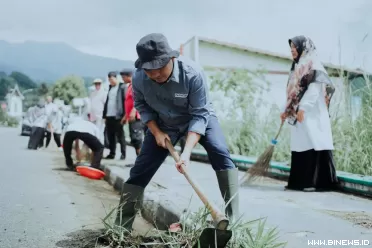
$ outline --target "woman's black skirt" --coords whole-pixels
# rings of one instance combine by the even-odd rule
[[[289,176],[287,188],[295,190],[302,190],[310,188],[314,188],[317,190],[332,190],[337,188],[338,182],[332,151],[328,150],[316,151],[314,149],[302,152],[292,152],[290,176]]]

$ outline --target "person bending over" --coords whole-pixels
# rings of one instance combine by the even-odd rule
[[[91,167],[97,169],[101,169],[100,167],[104,149],[103,142],[103,135],[97,127],[92,122],[78,118],[71,121],[67,127],[66,130],[63,141],[63,149],[67,167],[73,171],[74,168],[73,160],[71,156],[74,140],[75,142],[75,150],[79,158],[80,156],[79,141],[80,139],[92,152],[91,163]]]

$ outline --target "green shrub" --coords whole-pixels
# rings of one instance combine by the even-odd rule
[[[236,154],[255,157],[260,155],[270,143],[272,139],[276,134],[280,125],[280,110],[278,106],[274,105],[270,106],[263,98],[263,94],[269,90],[270,83],[266,81],[262,75],[263,72],[253,72],[245,70],[235,70],[228,72],[217,72],[211,77],[212,81],[211,85],[212,94],[216,93],[223,94],[223,98],[230,101],[227,105],[229,109],[224,108],[223,112],[219,116],[222,128],[225,134],[229,148],[231,153]],[[277,161],[288,161],[290,155],[289,144],[289,128],[286,124],[279,139],[280,145],[277,146],[273,159]],[[263,105],[271,107],[269,113],[263,117],[259,112]],[[214,102],[219,107],[218,100],[222,101],[219,99]]]
[[[356,90],[352,90],[350,85],[345,92],[347,99],[351,99],[352,96],[360,96],[362,100],[361,107],[361,113],[354,121],[351,114],[350,110],[346,116],[332,119],[332,125],[335,148],[335,158],[337,169],[340,170],[358,174],[368,175],[372,175],[372,128],[371,130],[372,122],[372,88],[371,81],[366,77],[365,85]]]
[[[1,109],[0,110],[0,125],[4,126],[13,127],[17,127],[19,124],[19,122],[17,118],[9,116],[6,112]]]

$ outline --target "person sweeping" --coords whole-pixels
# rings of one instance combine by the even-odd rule
[[[280,116],[282,126],[286,120],[291,126],[291,171],[286,189],[309,191],[334,189],[338,184],[332,152],[334,148],[329,113],[329,107],[330,101],[335,90],[334,86],[327,72],[318,58],[315,45],[310,38],[303,36],[297,36],[289,40],[293,62],[290,72],[287,87],[287,100],[284,110]],[[273,151],[274,143],[258,160],[251,170],[252,176],[263,175],[268,170]]]
[[[134,98],[134,106],[139,112],[142,122],[147,125],[148,129],[138,156],[127,180],[122,187],[119,209],[115,223],[129,231],[132,229],[132,225],[146,187],[169,153],[166,144],[167,139],[174,145],[182,136],[187,136],[184,150],[181,155],[181,161],[175,165],[182,174],[181,164],[189,165],[191,152],[195,145],[199,143],[204,147],[208,154],[212,167],[216,173],[221,194],[227,204],[226,213],[232,222],[239,215],[238,178],[238,171],[230,156],[223,133],[208,96],[207,81],[203,70],[195,63],[179,55],[179,52],[171,49],[165,36],[156,32],[145,36],[138,43],[136,47],[138,58],[135,64],[136,69],[133,74],[132,83]]]

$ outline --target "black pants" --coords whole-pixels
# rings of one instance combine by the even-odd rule
[[[53,133],[53,137],[58,148],[61,147],[61,134],[55,133]],[[45,147],[48,147],[51,140],[51,133],[52,132],[46,131],[46,143]]]
[[[120,122],[120,120],[118,120],[114,117],[107,117],[106,120],[106,124],[107,136],[109,143],[110,155],[115,155],[116,153],[116,142],[120,143],[121,149],[121,153],[123,157],[126,157],[126,144],[124,131],[123,126]]]
[[[29,136],[28,149],[38,150],[36,149],[41,146],[39,145],[42,144],[45,134],[45,128],[37,127],[32,127],[30,137]]]
[[[44,138],[46,137],[46,133],[44,128],[44,134],[42,135],[42,139],[41,137],[39,143],[38,148],[42,148],[44,145]]]
[[[144,127],[143,123],[139,120],[136,120],[132,122],[129,122],[129,128],[131,143],[134,147],[137,150],[141,148],[143,140],[144,132]]]
[[[77,139],[81,140],[82,141],[92,150],[93,154],[93,159],[91,163],[91,167],[98,169],[100,168],[100,164],[103,154],[104,147],[98,139],[98,138],[89,133],[85,133],[72,131],[68,131],[67,133],[66,131],[63,141],[63,148],[64,154],[66,161],[66,165],[70,168],[74,167],[73,166],[73,161],[71,155],[71,154],[73,147],[73,142]]]

